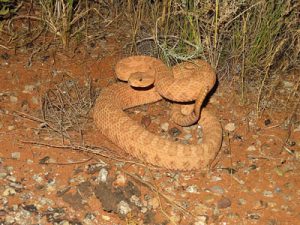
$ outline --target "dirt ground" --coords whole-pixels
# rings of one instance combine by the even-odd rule
[[[209,105],[218,115],[224,131],[222,148],[209,171],[178,172],[155,168],[149,165],[145,165],[125,154],[101,135],[90,121],[83,130],[83,139],[86,146],[98,146],[105,150],[98,155],[64,147],[68,142],[63,142],[60,136],[52,132],[40,121],[41,98],[47,90],[58,84],[64,74],[83,84],[90,77],[95,87],[100,89],[114,82],[114,65],[122,57],[114,43],[105,39],[105,48],[97,44],[85,49],[79,48],[74,52],[34,52],[35,46],[15,51],[0,49],[0,224],[198,224],[260,224],[273,225],[286,224],[293,225],[300,224],[300,162],[300,125],[296,118],[292,123],[288,123],[291,112],[284,109],[280,112],[265,113],[260,118],[256,117],[254,102],[241,103],[237,82],[231,79],[222,78],[210,101]],[[128,110],[128,115],[134,119],[139,121],[150,130],[172,138],[175,129],[179,138],[187,139],[191,131],[177,127],[168,118],[168,105],[165,101]]]

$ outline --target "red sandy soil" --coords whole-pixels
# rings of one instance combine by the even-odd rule
[[[256,117],[254,103],[241,104],[239,92],[235,88],[236,82],[222,79],[218,87],[210,101],[224,128],[223,146],[209,171],[175,172],[127,162],[122,166],[116,166],[118,161],[89,153],[85,153],[74,150],[24,143],[23,141],[43,142],[52,145],[62,145],[61,139],[53,134],[39,136],[37,131],[41,128],[39,123],[20,116],[16,111],[35,116],[40,108],[40,99],[47,89],[53,86],[63,72],[82,82],[91,77],[95,86],[106,87],[114,78],[114,65],[122,56],[115,51],[113,43],[107,42],[106,48],[110,48],[111,54],[101,55],[102,49],[96,46],[87,50],[78,48],[74,54],[58,51],[53,55],[43,52],[36,53],[28,65],[32,49],[23,49],[16,52],[0,49],[0,176],[0,211],[0,224],[39,224],[255,224],[300,224],[300,181],[299,177],[300,137],[300,123],[286,124],[286,120],[290,115],[289,111],[266,113],[259,118]],[[90,172],[87,168],[102,161],[108,165],[101,168],[107,168],[109,178],[112,182],[109,186],[119,187],[122,193],[127,191],[121,188],[131,181],[141,194],[136,193],[143,207],[139,208],[131,206],[132,212],[122,215],[117,212],[106,210],[99,198],[104,187],[97,189],[99,170]],[[107,140],[91,125],[84,133],[85,142],[91,144],[107,148],[111,157],[122,155],[122,151]],[[168,119],[166,104],[162,102],[148,106],[143,114],[139,109],[137,113],[130,114],[135,120],[142,120],[144,114],[157,115],[161,123],[168,121],[171,129],[173,125]],[[152,123],[147,129],[154,131],[159,130],[159,125]],[[236,127],[231,132],[224,129],[230,122]],[[53,213],[53,209],[64,209],[63,215]],[[177,209],[175,203],[183,206],[184,210]],[[127,161],[137,161],[126,155]],[[144,181],[136,179],[132,176],[143,177]],[[26,90],[31,84],[33,89]],[[22,187],[13,186],[18,184]]]

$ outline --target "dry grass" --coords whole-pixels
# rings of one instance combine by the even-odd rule
[[[170,65],[195,58],[201,58],[209,61],[223,79],[231,79],[238,76],[238,86],[240,90],[241,102],[248,102],[250,94],[257,93],[255,101],[258,115],[266,109],[282,108],[284,103],[278,103],[278,95],[282,95],[278,89],[281,85],[281,81],[286,79],[285,74],[299,66],[300,39],[299,24],[299,13],[300,5],[299,1],[288,0],[263,1],[259,0],[241,1],[218,0],[214,1],[204,0],[168,0],[156,1],[146,0],[136,1],[132,0],[122,1],[111,0],[107,1],[40,0],[35,2],[24,2],[17,15],[9,17],[1,21],[0,39],[2,48],[17,48],[28,45],[44,35],[44,40],[49,40],[49,33],[53,40],[58,40],[64,48],[68,47],[70,42],[87,43],[103,37],[103,33],[109,33],[109,26],[115,24],[131,38],[125,44],[127,52],[131,54],[145,54],[159,57]],[[299,86],[296,80],[291,92],[286,93],[289,108],[294,108],[299,94]]]
[[[53,131],[61,136],[62,141],[66,140],[73,145],[75,140],[80,140],[80,145],[84,145],[83,131],[88,128],[87,124],[90,124],[92,120],[89,115],[89,113],[92,108],[97,97],[97,93],[92,85],[91,81],[85,81],[85,85],[81,85],[74,79],[67,75],[63,75],[61,81],[57,82],[54,87],[46,91],[41,100],[41,121],[43,121],[45,129],[41,129],[41,131]]]
[[[127,17],[134,25],[132,50],[138,53],[143,53],[138,46],[149,40],[153,41],[155,51],[150,53],[158,56],[170,64],[195,58],[202,58],[210,62],[222,76],[231,79],[233,75],[238,76],[242,102],[246,101],[247,93],[253,94],[253,85],[257,94],[256,101],[258,115],[266,108],[270,109],[279,104],[272,101],[278,85],[273,81],[278,81],[281,74],[299,66],[300,39],[299,28],[299,13],[300,3],[292,0],[260,1],[256,0],[246,1],[238,1],[218,0],[214,2],[208,1],[198,1],[165,0],[156,2],[144,1],[139,1],[140,7],[136,7],[129,1],[133,5],[129,6],[131,16],[132,8],[138,17]],[[295,87],[290,96],[298,96],[299,89]],[[288,101],[295,102],[296,98],[292,100]],[[146,50],[144,54],[150,54]]]

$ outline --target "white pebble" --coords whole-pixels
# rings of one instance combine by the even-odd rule
[[[20,152],[15,152],[11,153],[11,155],[12,159],[18,159],[16,160],[20,159]]]
[[[118,206],[117,204],[118,212],[122,215],[127,215],[130,211],[131,213],[131,208],[129,206],[127,202],[123,201],[122,201],[120,202],[119,202]]]
[[[8,187],[8,188],[4,190],[3,195],[4,196],[11,196],[16,194],[16,193],[15,189],[14,189],[10,187]]]
[[[247,151],[256,151],[256,147],[254,145],[250,145],[247,149]]]
[[[101,168],[101,170],[99,172],[97,180],[98,181],[105,183],[107,180],[108,172],[105,168]]]
[[[198,193],[198,187],[195,185],[190,185],[192,186],[188,186],[186,189],[186,192],[191,193]]]
[[[169,128],[169,123],[165,122],[166,123],[162,123],[160,126],[163,131],[167,132]]]
[[[33,91],[35,86],[33,85],[25,85],[24,88],[23,93],[29,93]]]
[[[229,131],[230,132],[234,131],[236,128],[234,123],[229,123],[225,126],[225,130]]]

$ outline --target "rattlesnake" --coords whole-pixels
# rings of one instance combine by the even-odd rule
[[[182,144],[163,138],[148,131],[137,122],[132,120],[128,116],[123,110],[140,105],[156,102],[164,98],[177,102],[174,107],[171,116],[174,121],[185,126],[198,121],[200,114],[200,108],[206,94],[210,91],[214,84],[216,79],[215,74],[209,64],[203,61],[199,60],[192,63],[182,63],[172,69],[168,67],[161,61],[152,57],[146,56],[132,56],[119,61],[116,66],[116,72],[119,79],[128,81],[130,85],[126,83],[120,82],[104,88],[97,100],[94,109],[94,118],[96,125],[104,135],[121,148],[133,156],[141,160],[152,164],[170,169],[181,170],[191,170],[203,168],[209,165],[215,157],[220,148],[222,140],[222,128],[217,118],[205,108],[201,110],[201,117],[198,123],[203,127],[203,139],[201,144]],[[192,102],[195,101],[195,105],[181,107],[180,102]]]

